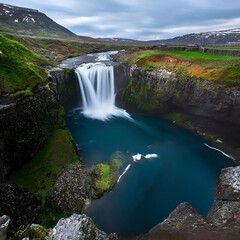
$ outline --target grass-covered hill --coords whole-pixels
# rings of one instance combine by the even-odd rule
[[[209,54],[205,53],[201,53],[196,51],[171,51],[149,50],[143,50],[141,51],[136,51],[130,54],[128,60],[131,64],[136,63],[138,67],[142,67],[146,70],[150,71],[158,67],[164,66],[179,73],[184,73],[189,76],[197,78],[203,78],[208,80],[214,82],[222,84],[226,86],[230,86],[240,87],[240,57],[226,56]]]
[[[48,37],[61,38],[65,38],[78,39],[78,36],[73,33],[67,29],[60,25],[55,22],[47,16],[37,10],[19,7],[0,3],[0,31],[5,32],[28,35]]]
[[[22,90],[31,90],[36,84],[44,82],[47,78],[47,74],[42,68],[42,67],[50,64],[47,59],[44,58],[26,48],[25,46],[14,40],[8,38],[1,34],[0,35],[0,93],[11,93]]]
[[[102,52],[116,50],[126,49],[133,48],[133,45],[123,44],[107,43],[99,42],[91,42],[78,40],[66,39],[61,38],[61,39],[48,38],[44,37],[29,36],[13,34],[5,34],[3,35],[10,39],[15,40],[22,44],[32,51],[44,57],[48,58],[51,62],[55,64],[59,64],[62,60],[67,58],[86,54],[91,53]]]
[[[35,85],[43,82],[48,78],[44,68],[46,66],[59,64],[62,60],[71,56],[77,56],[90,53],[124,49],[132,47],[124,44],[114,44],[82,42],[78,40],[64,39],[58,39],[18,35],[12,34],[0,33],[0,93],[13,93],[19,91],[25,91],[25,93],[29,93]]]

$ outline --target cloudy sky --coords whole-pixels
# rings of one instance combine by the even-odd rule
[[[78,35],[82,35],[94,37],[118,37],[136,39],[140,40],[163,39],[169,38],[194,32],[199,32],[221,30],[240,27],[240,1],[238,0],[152,0],[24,0],[8,0],[3,3],[37,9],[43,12],[58,23],[66,27]]]

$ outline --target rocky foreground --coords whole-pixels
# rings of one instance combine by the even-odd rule
[[[144,240],[166,239],[191,240],[234,240],[239,239],[240,229],[240,166],[223,169],[216,185],[215,192],[215,200],[212,207],[206,217],[201,216],[190,204],[185,202],[180,204],[169,216],[166,220],[154,227],[146,234],[129,239]],[[98,229],[90,218],[83,214],[73,214],[71,217],[60,219],[57,224],[53,229],[47,229],[39,225],[29,225],[22,231],[15,233],[16,239],[22,239],[28,237],[33,238],[57,240],[62,240],[66,239],[73,240],[96,240],[113,240],[118,239],[116,234],[111,234],[109,235]],[[6,216],[2,216],[0,219],[0,235],[1,239],[6,239],[8,226],[11,222],[10,218]]]

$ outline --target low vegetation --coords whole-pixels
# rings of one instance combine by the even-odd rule
[[[0,35],[0,92],[12,93],[17,91],[26,89],[31,90],[35,85],[43,82],[47,79],[47,75],[41,67],[44,66],[49,65],[49,62],[44,58],[31,51],[24,46],[18,42],[10,39],[1,34]]]
[[[12,174],[9,181],[16,183],[19,188],[25,188],[29,191],[35,194],[40,200],[44,200],[51,192],[52,188],[57,176],[61,173],[64,166],[71,163],[78,163],[78,157],[74,149],[73,144],[73,140],[69,130],[65,129],[55,129],[52,133],[47,144],[31,161],[26,164],[18,171]]]
[[[233,87],[239,87],[240,79],[240,57],[226,56],[209,54],[205,53],[201,53],[196,51],[171,51],[149,50],[142,51],[138,51],[130,54],[129,61],[132,65],[134,63],[148,71],[151,71],[155,68],[163,66],[176,71],[176,73],[182,73],[192,77],[199,78],[203,78],[226,86]]]
[[[34,52],[44,57],[49,59],[52,63],[56,65],[61,63],[61,61],[67,58],[86,54],[91,53],[102,52],[115,50],[128,49],[133,47],[131,45],[121,44],[104,43],[96,42],[90,42],[79,40],[48,38],[32,36],[26,36],[10,34],[4,34],[7,38],[15,40],[22,44]]]
[[[109,160],[109,164],[105,164],[101,163],[95,165],[90,175],[89,183],[88,184],[88,195],[95,199],[101,198],[103,196],[104,192],[108,192],[111,191],[117,180],[118,176],[118,168],[116,164],[113,160]]]

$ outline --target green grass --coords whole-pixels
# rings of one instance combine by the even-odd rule
[[[73,140],[69,130],[65,129],[55,129],[52,133],[47,144],[31,161],[26,164],[18,171],[14,173],[10,176],[10,181],[16,183],[19,188],[25,188],[29,191],[37,195],[38,198],[42,200],[49,195],[54,184],[57,176],[61,173],[64,166],[70,163],[75,163],[78,161],[78,157],[73,145]]]
[[[0,35],[0,51],[1,49],[0,58],[0,93],[3,92],[11,93],[28,89],[31,90],[36,84],[44,82],[47,78],[47,74],[45,72],[40,66],[44,66],[49,64],[47,60],[44,58],[31,51],[18,42],[10,39],[1,34]]]
[[[201,53],[197,51],[170,51],[150,50],[146,50],[144,51],[140,51],[134,54],[130,61],[132,63],[137,63],[149,57],[157,55],[167,55],[181,60],[190,61],[198,64],[205,68],[216,68],[214,67],[223,68],[238,63],[240,63],[240,57],[227,56],[219,55],[208,54],[206,53]]]
[[[102,192],[106,192],[111,190],[117,179],[117,166],[114,161],[110,160],[109,164],[103,164],[101,163],[96,165],[97,171],[99,172],[98,177],[95,182],[96,187]]]
[[[218,80],[216,81],[226,86],[238,87],[239,89],[240,85],[240,64],[236,64],[232,66],[230,66],[226,68],[222,71],[221,72],[216,74],[214,78]]]
[[[165,115],[166,119],[167,119],[176,123],[180,123],[187,118],[186,117],[184,114],[175,112],[171,112]]]
[[[231,46],[233,47],[229,46],[225,46],[213,47],[207,47],[209,46],[205,47],[206,48],[212,49],[225,50],[229,50],[240,51],[240,46],[234,46],[236,47]]]

